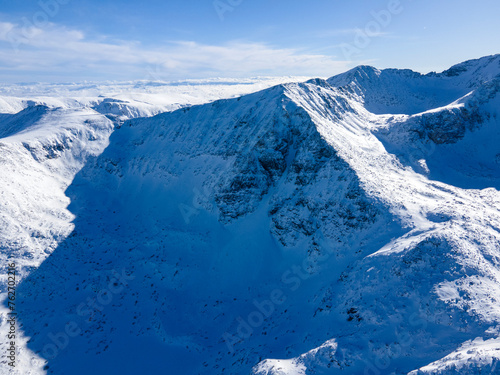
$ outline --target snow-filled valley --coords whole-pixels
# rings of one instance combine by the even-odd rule
[[[1,374],[238,374],[263,375],[348,374],[500,374],[500,54],[459,64],[444,72],[424,75],[410,71],[362,66],[329,79],[259,79],[242,82],[183,82],[176,85],[121,84],[68,86],[13,86],[0,89],[0,291],[7,297],[7,263],[16,261],[19,281],[16,291],[16,311],[18,315],[17,366],[13,371],[2,357]],[[0,314],[0,335],[4,338],[9,330],[7,300]],[[0,351],[7,352],[7,340],[0,340]]]

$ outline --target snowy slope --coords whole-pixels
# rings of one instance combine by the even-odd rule
[[[403,222],[409,232],[390,241],[379,250],[356,264],[342,277],[336,298],[343,303],[336,309],[338,314],[345,314],[356,327],[338,329],[337,339],[327,352],[310,362],[310,354],[299,357],[286,364],[294,363],[291,370],[279,370],[282,365],[280,361],[265,361],[254,369],[257,374],[292,374],[336,372],[325,368],[335,367],[348,373],[406,373],[435,358],[436,363],[423,368],[420,373],[442,374],[492,372],[499,355],[495,348],[499,315],[498,261],[500,246],[499,206],[498,179],[499,165],[495,156],[499,149],[498,92],[498,75],[478,86],[467,98],[451,102],[448,106],[412,116],[374,115],[359,108],[360,113],[339,123],[338,118],[329,119],[317,110],[325,107],[324,92],[311,101],[310,88],[297,87],[293,94],[316,120],[317,128],[357,173],[366,191],[386,202]],[[444,175],[449,183],[449,168],[461,168],[469,179],[481,179],[482,190],[466,190],[428,178]],[[476,72],[489,69],[493,61],[498,66],[499,56],[459,65]],[[471,78],[458,74],[453,86],[471,89]],[[470,355],[465,359],[457,354],[447,354],[461,348],[463,341]],[[331,285],[325,290],[326,306],[335,306],[331,298]],[[364,93],[355,93],[360,104],[366,104]],[[394,104],[379,98],[387,111]],[[492,346],[482,346],[482,338],[491,342]],[[465,76],[471,72],[458,69]],[[393,108],[400,108],[401,101]],[[309,358],[309,366],[303,358]]]
[[[20,319],[25,340],[20,359],[25,373],[84,374],[130,373],[295,375],[300,374],[422,374],[495,373],[500,354],[498,343],[500,316],[500,148],[499,93],[500,55],[460,64],[445,72],[422,75],[412,72],[361,67],[331,79],[279,85],[256,93],[143,118],[140,111],[117,96],[75,109],[36,107],[6,118],[3,143],[9,142],[9,149],[28,150],[38,165],[54,173],[54,179],[65,177],[66,193],[36,199],[47,206],[28,209],[42,213],[49,208],[66,215],[59,226],[54,220],[28,219],[33,228],[51,227],[41,237],[56,244],[49,257],[28,275],[18,289]],[[24,234],[26,250],[39,255],[44,245],[29,230]],[[61,114],[75,121],[44,134],[44,121],[67,123],[52,117]],[[70,148],[59,147],[53,135],[79,133]],[[90,150],[84,142],[92,131],[101,135],[100,146]],[[30,203],[13,196],[8,200],[26,208]],[[18,247],[2,240],[4,254]],[[28,170],[36,178],[34,166],[20,165],[18,170]],[[2,211],[9,220],[19,211]],[[51,191],[40,183],[40,194]],[[51,152],[59,164],[52,167]]]
[[[2,249],[2,260],[14,251],[21,260],[21,278],[24,274],[23,267],[37,267],[41,262],[73,228],[71,221],[73,216],[66,208],[70,202],[64,192],[76,174],[85,164],[88,159],[99,155],[107,147],[109,135],[127,119],[150,116],[194,104],[206,102],[226,96],[232,96],[272,85],[284,79],[273,78],[242,81],[192,81],[175,83],[161,82],[131,82],[127,83],[52,85],[43,84],[2,86],[0,92],[10,95],[0,97],[0,138],[2,166],[0,180],[3,208],[0,212],[1,220],[0,245]],[[4,290],[2,273],[0,291]]]
[[[41,262],[73,228],[71,222],[73,217],[66,207],[70,202],[64,193],[75,175],[83,166],[88,158],[100,154],[108,144],[109,135],[114,128],[111,121],[92,110],[74,110],[52,109],[42,106],[34,106],[26,109],[15,115],[6,115],[3,120],[4,126],[0,143],[0,156],[2,172],[0,178],[3,209],[1,215],[1,255],[3,264],[7,264],[6,257],[12,256],[20,261],[20,270],[25,267],[37,267]],[[1,291],[5,290],[4,286],[5,274],[3,274]]]
[[[342,87],[345,91],[361,96],[365,109],[376,114],[406,114],[411,115],[447,105],[478,88],[498,76],[499,59],[497,55],[483,58],[478,65],[474,60],[456,65],[442,73],[430,73],[425,75],[409,70],[387,69],[381,70],[368,66],[361,66],[329,79],[328,83],[333,86]]]
[[[229,349],[222,337],[252,305],[254,297],[267,295],[281,284],[279,275],[309,253],[316,258],[321,246],[334,248],[339,261],[368,254],[378,247],[376,237],[385,232],[390,215],[365,197],[356,176],[322,139],[304,111],[286,97],[284,87],[278,87],[245,97],[186,109],[148,119],[130,120],[112,134],[109,147],[79,173],[66,193],[73,200],[69,210],[76,216],[74,231],[26,281],[21,289],[24,316],[38,319],[23,321],[26,335],[31,336],[30,349],[44,353],[50,333],[64,330],[65,321],[74,321],[87,332],[48,364],[55,373],[81,373],[94,372],[115,362],[118,349],[137,353],[122,363],[121,371],[152,371],[156,368],[170,368],[173,373],[213,373],[230,366],[223,354]],[[280,323],[258,328],[277,339],[273,346],[277,354],[286,355],[294,352],[285,345],[291,336],[300,350],[309,347],[304,340],[312,326],[299,323],[314,312],[314,303],[307,307],[290,301]],[[106,287],[114,270],[135,276],[117,302],[109,305],[89,321],[87,316],[79,316],[74,308]],[[248,348],[234,370],[247,373],[259,358],[260,338],[252,338],[238,346],[238,350]],[[137,359],[151,350],[165,353],[157,360],[146,365]],[[100,356],[100,363],[80,363],[91,345]],[[39,318],[46,304],[61,307],[56,320],[52,314]],[[62,282],[69,293],[54,292],[49,286]],[[287,335],[283,335],[284,325],[299,324]],[[143,341],[144,352],[134,348],[136,339]],[[317,227],[323,219],[328,222],[322,234]],[[356,255],[349,254],[351,247],[361,247]],[[331,275],[332,280],[339,277],[340,269]],[[300,301],[304,294],[289,297]],[[103,333],[92,332],[102,325]]]
[[[129,118],[149,116],[165,111],[252,91],[274,84],[284,79],[255,79],[246,81],[163,83],[136,82],[120,84],[88,85],[39,85],[29,86],[19,85],[3,86],[0,91],[5,95],[0,98],[0,183],[1,204],[0,215],[0,256],[1,262],[0,291],[5,293],[7,259],[15,259],[17,266],[17,281],[21,280],[40,265],[74,229],[75,215],[67,209],[71,201],[65,193],[75,176],[88,160],[98,156],[107,147],[110,134]],[[31,366],[28,360],[20,371],[25,374]],[[25,355],[25,350],[21,347],[21,356]],[[5,309],[1,319],[5,322]]]

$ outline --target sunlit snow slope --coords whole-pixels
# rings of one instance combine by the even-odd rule
[[[13,187],[1,213],[19,242],[1,240],[2,252],[34,265],[18,288],[18,314],[26,340],[19,358],[22,373],[85,374],[239,374],[272,375],[336,374],[495,374],[500,357],[500,124],[500,55],[462,63],[438,75],[360,67],[331,79],[279,85],[250,95],[185,108],[147,118],[111,113],[85,107],[71,110],[72,126],[53,117],[70,110],[36,106],[0,119],[5,169],[16,165],[39,190],[20,192]],[[53,193],[48,183],[60,178],[69,186],[63,194]],[[56,147],[58,134],[79,134],[70,144]],[[23,250],[37,258],[30,263]],[[37,164],[18,161],[31,157]],[[80,171],[69,178],[69,170]],[[13,171],[0,177],[19,175]]]

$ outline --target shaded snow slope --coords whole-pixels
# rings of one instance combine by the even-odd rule
[[[310,293],[318,294],[326,279],[312,276],[328,264],[344,264],[331,271],[327,279],[334,283],[347,264],[375,251],[390,235],[401,231],[384,205],[367,197],[352,170],[321,137],[307,113],[286,96],[287,87],[277,87],[244,97],[185,109],[151,118],[128,121],[110,137],[110,146],[79,173],[66,193],[73,200],[69,210],[76,216],[74,233],[23,283],[19,293],[23,302],[21,315],[37,320],[23,319],[25,333],[32,337],[29,348],[47,358],[49,367],[55,373],[89,373],[114,365],[118,372],[154,371],[158,368],[168,368],[175,373],[217,373],[223,370],[247,374],[262,356],[261,347],[267,337],[271,338],[267,352],[285,356],[305,350],[313,343],[318,345],[332,334],[322,331],[329,319],[308,320],[317,311],[317,303],[306,296]],[[287,285],[288,293],[282,306],[273,307],[273,319],[255,328],[255,335],[244,339],[237,337],[239,317],[247,316],[276,289]],[[74,308],[106,287],[114,269],[132,275],[126,289],[101,311],[92,311],[92,316],[79,316]],[[46,350],[50,333],[63,330],[66,321],[74,321],[85,331],[53,359]],[[297,263],[311,280],[303,280],[306,286],[297,290],[297,277],[290,271],[281,279],[288,269],[295,270]],[[100,363],[83,361],[90,347],[94,348]],[[163,354],[146,365],[138,359],[150,352]],[[53,313],[40,318],[40,314],[47,304],[60,307]],[[117,350],[134,354],[116,364]],[[60,280],[65,286],[64,291],[54,291],[50,286]]]
[[[175,83],[142,81],[125,83],[49,85],[45,84],[29,85],[8,85],[0,88],[0,93],[17,96],[4,96],[0,98],[0,158],[1,162],[0,189],[2,196],[0,243],[3,257],[14,254],[21,260],[20,278],[24,276],[24,267],[37,267],[41,262],[73,228],[71,222],[73,215],[65,208],[71,201],[63,194],[77,172],[84,166],[89,157],[98,155],[107,147],[110,134],[126,120],[132,118],[151,116],[161,112],[255,90],[283,80],[284,79],[251,79],[244,81],[192,81]],[[3,276],[0,291],[4,291]]]
[[[284,79],[254,79],[254,80],[226,82],[186,82],[177,84],[140,82],[123,84],[111,84],[89,87],[82,85],[45,85],[23,86],[19,85],[3,86],[0,91],[5,95],[0,98],[0,239],[2,270],[0,280],[0,291],[5,292],[7,258],[16,260],[18,282],[39,266],[66,237],[73,232],[75,215],[67,208],[71,201],[64,193],[77,173],[90,158],[99,156],[108,144],[109,135],[127,119],[152,115],[164,111],[256,90],[279,82]],[[31,354],[24,349],[25,338],[19,342],[22,366],[20,372],[36,371],[36,359],[30,360]],[[5,323],[6,311],[2,310],[1,321]],[[2,324],[2,335],[7,326]]]

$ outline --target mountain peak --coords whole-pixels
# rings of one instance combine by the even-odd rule
[[[455,73],[424,75],[409,70],[360,67],[329,79],[277,85],[251,94],[194,105],[148,117],[138,117],[153,112],[135,100],[109,96],[78,102],[78,108],[31,107],[19,113],[0,116],[0,193],[0,237],[4,260],[15,257],[21,281],[16,290],[21,335],[17,343],[23,367],[36,363],[53,374],[125,373],[220,374],[224,373],[281,375],[308,374],[417,373],[440,375],[491,372],[484,364],[499,362],[500,288],[499,266],[500,232],[500,87],[498,79],[486,80],[498,70],[496,57],[458,64]],[[68,322],[82,331],[69,339]],[[0,331],[9,329],[4,318]],[[7,288],[5,277],[0,287]]]
[[[468,60],[464,62],[457,64],[446,70],[442,72],[443,75],[449,77],[456,77],[468,72],[474,74],[483,73],[487,72],[491,74],[496,75],[500,74],[500,54],[496,54],[494,55],[486,56],[481,58]]]
[[[427,111],[437,107],[442,107],[453,103],[496,77],[500,74],[500,54],[460,63],[441,73],[430,73],[426,75],[407,69],[387,69],[381,70],[368,66],[359,66],[345,73],[332,77],[326,81],[332,86],[344,88],[356,95],[368,111],[377,114],[404,114],[411,115]]]

